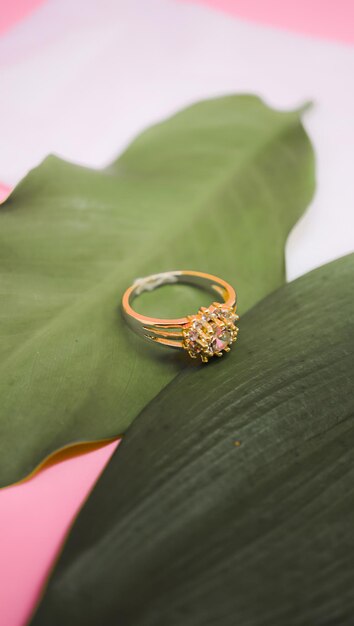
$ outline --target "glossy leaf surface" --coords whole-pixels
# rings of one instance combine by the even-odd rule
[[[204,368],[179,374],[136,419],[77,519],[32,626],[95,626],[102,623],[106,626],[203,626],[217,624],[221,626],[304,626],[310,624],[351,624],[354,608],[352,585],[354,538],[354,455],[353,384],[354,362],[354,333],[351,286],[354,278],[354,255],[312,272],[272,294],[244,316],[238,350]]]

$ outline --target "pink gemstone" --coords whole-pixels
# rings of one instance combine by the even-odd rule
[[[230,331],[226,329],[218,328],[215,331],[211,344],[211,349],[212,347],[213,352],[219,352],[226,348],[231,342],[232,337]]]

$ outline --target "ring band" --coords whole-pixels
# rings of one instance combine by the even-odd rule
[[[125,292],[122,299],[122,306],[123,314],[128,324],[136,333],[149,341],[169,347],[187,350],[190,357],[195,358],[200,357],[203,362],[207,362],[211,356],[222,356],[224,352],[229,352],[231,344],[237,340],[238,329],[235,323],[240,318],[236,313],[236,293],[232,286],[225,281],[215,276],[201,272],[184,270],[160,273],[137,279]],[[223,302],[214,302],[207,308],[201,306],[196,314],[174,319],[167,319],[143,316],[132,309],[131,304],[135,298],[145,291],[150,291],[163,285],[172,283],[188,283],[212,291],[222,298]]]

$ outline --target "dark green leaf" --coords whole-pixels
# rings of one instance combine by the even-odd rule
[[[323,626],[352,624],[354,609],[353,578],[354,538],[354,439],[353,402],[354,336],[351,287],[354,279],[354,255],[330,264],[278,290],[244,316],[238,350],[202,369],[182,373],[148,405],[132,426],[78,518],[32,626],[214,626]]]
[[[188,357],[146,344],[129,332],[118,311],[123,290],[138,276],[174,269],[196,269],[220,275],[238,288],[241,313],[284,282],[284,245],[288,232],[309,202],[314,188],[312,149],[300,121],[300,112],[283,113],[271,110],[253,96],[231,96],[195,105],[141,135],[119,160],[103,171],[91,171],[50,157],[20,184],[0,211],[1,336],[0,341],[0,486],[17,480],[32,471],[46,456],[69,444],[113,437],[123,433],[142,408],[185,366]],[[180,286],[156,291],[150,298],[143,298],[140,305],[160,316],[193,313],[201,303],[199,293]]]

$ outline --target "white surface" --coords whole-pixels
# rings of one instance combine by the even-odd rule
[[[113,158],[141,129],[197,99],[233,92],[257,92],[271,105],[282,108],[292,108],[308,99],[315,100],[315,109],[305,117],[305,124],[315,145],[318,164],[318,187],[315,199],[309,211],[290,236],[287,248],[288,279],[293,278],[354,248],[354,85],[354,49],[343,45],[319,41],[241,22],[209,9],[166,0],[76,0],[49,0],[27,20],[8,33],[0,42],[0,181],[13,185],[49,152],[54,152],[67,159],[100,168]]]

